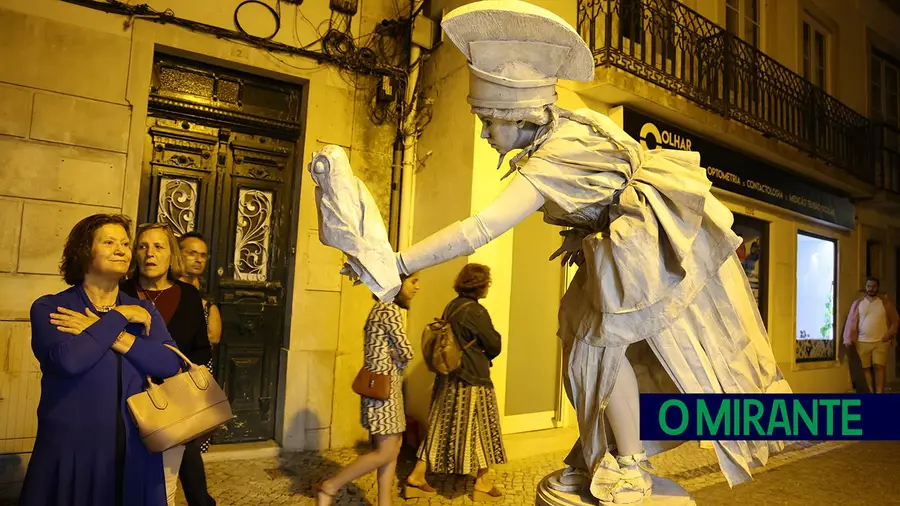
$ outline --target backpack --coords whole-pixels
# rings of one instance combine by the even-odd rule
[[[427,325],[423,331],[422,340],[423,357],[427,367],[432,373],[447,375],[461,368],[463,352],[475,343],[475,338],[462,349],[451,327],[451,319],[462,309],[474,301],[469,300],[463,303],[452,313],[444,318],[435,318],[434,322]]]

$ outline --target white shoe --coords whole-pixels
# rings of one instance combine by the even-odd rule
[[[586,489],[591,484],[591,476],[587,471],[569,466],[555,480],[551,479],[548,484],[550,488],[560,492],[571,493],[578,493]]]
[[[616,459],[619,465],[626,473],[631,472],[639,472],[643,478],[644,484],[645,495],[648,496],[652,493],[652,472],[656,470],[648,459],[645,453],[626,456],[620,456]]]
[[[639,506],[650,495],[652,487],[652,477],[649,472],[652,468],[644,453],[614,458],[608,452],[603,459],[592,477],[590,489],[592,495],[604,506],[615,506],[620,505]]]

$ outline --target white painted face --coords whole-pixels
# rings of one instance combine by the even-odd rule
[[[484,139],[497,151],[501,154],[505,154],[516,149],[521,149],[527,146],[533,136],[533,131],[529,132],[525,122],[518,122],[486,117],[480,117],[483,125],[481,136]]]

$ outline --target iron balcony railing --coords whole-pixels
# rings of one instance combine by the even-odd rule
[[[676,0],[578,0],[578,30],[593,52],[596,66],[617,67],[682,96],[709,110],[736,120],[848,171],[865,182],[876,183],[876,164],[871,125],[868,119],[757,49]]]

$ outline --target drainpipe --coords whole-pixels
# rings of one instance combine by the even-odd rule
[[[415,91],[418,83],[421,64],[420,58],[421,52],[420,47],[412,43],[412,30],[410,30],[409,74],[404,98],[405,102],[406,120],[401,126],[400,137],[402,141],[399,221],[397,250],[405,249],[410,246],[412,233],[414,190],[414,175],[417,164],[416,147],[417,138],[415,130],[417,112],[415,95]],[[414,21],[423,8],[423,0],[412,0],[410,6],[411,12],[410,23]]]

